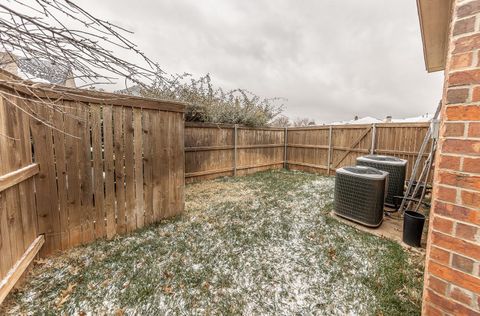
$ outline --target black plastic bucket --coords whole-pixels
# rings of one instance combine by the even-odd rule
[[[410,246],[419,247],[421,246],[421,241],[423,229],[425,221],[425,216],[417,212],[411,211],[405,211],[404,215],[403,236],[403,242]]]

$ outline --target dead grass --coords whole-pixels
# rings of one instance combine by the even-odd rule
[[[15,315],[23,313],[28,314],[193,314],[259,314],[408,315],[420,313],[423,266],[422,255],[408,253],[396,243],[363,233],[328,216],[332,207],[333,179],[297,172],[276,171],[260,173],[252,176],[215,180],[187,186],[185,214],[133,234],[110,241],[100,241],[39,262],[22,288],[11,296],[0,312]]]

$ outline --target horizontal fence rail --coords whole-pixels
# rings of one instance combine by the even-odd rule
[[[407,177],[410,175],[420,147],[429,127],[429,123],[386,123],[363,125],[341,125],[287,128],[251,128],[222,124],[192,123],[188,121],[185,125],[185,146],[186,172],[185,176],[187,182],[224,176],[240,175],[268,169],[286,168],[332,175],[338,168],[349,165],[355,165],[357,157],[369,154],[391,155],[408,160]]]

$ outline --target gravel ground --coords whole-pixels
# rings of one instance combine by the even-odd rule
[[[334,315],[420,315],[423,263],[421,255],[408,252],[394,242],[363,233],[328,216],[332,208],[334,179],[300,172],[272,171],[244,177],[219,179],[188,185],[186,189],[186,213],[176,218],[167,220],[136,233],[109,241],[101,240],[87,246],[80,247],[51,258],[39,260],[22,288],[12,294],[0,309],[1,314],[147,315],[218,315],[233,314],[256,315],[274,314],[279,315],[307,314]]]

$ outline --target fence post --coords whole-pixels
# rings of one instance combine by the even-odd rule
[[[288,133],[288,127],[285,127],[284,134],[284,169],[287,169],[287,155]]]
[[[332,127],[330,124],[329,129],[329,134],[328,143],[329,141],[328,149],[327,166],[327,175],[330,175],[331,163],[332,145]]]
[[[370,153],[373,155],[375,152],[376,141],[375,143],[376,136],[376,125],[374,122],[372,125],[372,137],[371,148]]]
[[[234,176],[238,175],[237,174],[237,124],[235,124],[234,127]]]

